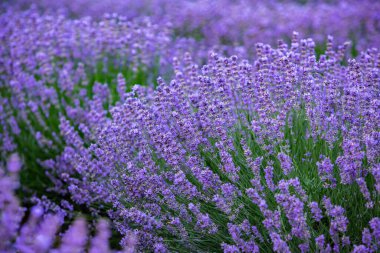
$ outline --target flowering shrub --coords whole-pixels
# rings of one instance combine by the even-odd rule
[[[181,38],[174,30],[182,26],[172,20],[190,9],[185,8],[154,24],[155,17],[130,19],[117,15],[106,15],[99,21],[83,17],[76,20],[63,16],[55,17],[40,13],[35,9],[19,12],[10,8],[0,16],[1,31],[0,124],[1,190],[0,194],[1,230],[5,244],[0,246],[5,251],[107,252],[110,233],[104,218],[109,220],[114,233],[126,251],[173,252],[378,252],[380,245],[380,55],[378,49],[370,47],[372,35],[376,38],[376,30],[363,32],[364,49],[354,59],[350,53],[350,42],[340,43],[351,32],[361,36],[356,28],[339,24],[339,31],[331,30],[338,38],[337,46],[332,36],[326,36],[325,52],[316,54],[320,46],[312,39],[302,39],[297,32],[292,33],[290,45],[280,39],[276,47],[255,41],[253,60],[240,60],[252,48],[243,43],[244,48],[220,45],[223,36],[238,42],[245,33],[225,16],[229,13],[238,17],[240,12],[226,8],[210,24],[223,26],[223,22],[234,28],[214,41],[211,36],[202,41]],[[26,162],[21,174],[19,195],[23,208],[12,192],[18,187],[15,174],[22,167],[17,156],[11,156],[5,171],[5,159],[16,150]],[[74,219],[78,212],[90,219],[100,219],[95,237],[89,236],[84,218]],[[277,5],[269,4],[261,8],[291,6],[301,9],[316,5],[285,2]],[[193,3],[180,1],[172,7],[192,4],[200,10],[212,2]],[[269,41],[281,38],[283,34],[266,29]],[[320,32],[310,31],[317,37],[328,32],[319,23]],[[208,38],[218,45],[208,51]],[[341,15],[362,15],[361,11],[355,10]],[[223,1],[224,7],[244,2]],[[368,23],[375,22],[377,16],[368,15]],[[330,8],[341,5],[317,3]],[[163,26],[169,20],[175,23]],[[188,19],[195,22],[203,19]]]
[[[150,99],[131,92],[125,102],[110,109],[111,120],[107,122],[87,149],[81,138],[63,118],[60,131],[65,132],[66,147],[63,154],[49,164],[55,164],[57,172],[63,169],[72,199],[82,204],[100,203],[114,207],[107,211],[109,218],[113,220],[121,234],[128,234],[133,230],[143,243],[140,247],[171,251],[187,249],[193,251],[213,250],[256,252],[270,248],[277,252],[347,250],[360,249],[362,230],[377,220],[378,210],[377,174],[379,159],[379,151],[376,138],[379,134],[378,52],[374,49],[363,52],[357,60],[345,58],[345,44],[335,51],[330,36],[326,54],[315,60],[313,40],[300,40],[295,32],[290,49],[282,42],[277,49],[257,43],[258,58],[253,65],[234,56],[226,58],[211,53],[208,64],[199,69],[189,58],[183,63],[174,61],[175,77],[169,84],[158,78],[159,85]],[[368,250],[376,251],[378,243],[370,240]],[[84,180],[73,177],[78,172]]]

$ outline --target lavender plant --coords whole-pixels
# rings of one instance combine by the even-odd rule
[[[227,59],[211,52],[208,64],[200,68],[192,61],[189,53],[183,61],[174,58],[175,77],[169,84],[159,78],[158,86],[150,100],[131,92],[124,102],[110,109],[111,118],[99,132],[94,142],[85,148],[80,137],[63,120],[61,126],[68,145],[61,156],[49,164],[57,164],[56,170],[62,170],[61,162],[65,163],[65,178],[74,201],[85,205],[100,204],[123,236],[134,232],[140,240],[139,249],[149,249],[158,252],[172,251],[279,252],[350,252],[375,252],[379,246],[375,237],[379,213],[377,185],[379,153],[377,142],[379,119],[379,89],[378,68],[379,54],[376,49],[366,50],[356,59],[346,59],[347,43],[334,50],[331,36],[326,53],[317,60],[314,53],[315,42],[298,38],[298,34],[294,32],[290,49],[282,42],[277,49],[260,43],[256,47],[258,57],[252,66],[247,60],[239,61],[235,55]],[[73,176],[79,172],[81,180]],[[362,240],[362,230],[367,239]]]

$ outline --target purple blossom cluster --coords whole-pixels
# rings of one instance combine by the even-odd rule
[[[378,42],[378,3],[367,0],[359,5],[356,1],[331,3],[312,1],[304,5],[290,1],[261,3],[257,1],[178,1],[174,4],[157,0],[150,3],[161,8],[149,18],[140,15],[157,10],[146,3],[130,5],[125,17],[115,14],[96,18],[82,17],[77,19],[40,13],[36,6],[23,12],[10,7],[0,15],[0,171],[0,236],[0,252],[113,252],[108,242],[112,232],[121,238],[119,245],[128,252],[378,252],[380,248],[380,53],[371,43]],[[98,4],[82,9],[86,1],[64,1],[56,3],[69,8],[71,15],[96,14],[103,11]],[[344,42],[350,32],[360,37],[365,48],[354,59],[349,54],[350,42]],[[201,30],[205,40],[199,42],[176,35],[177,29]],[[281,39],[295,28],[315,38],[302,39],[297,31],[290,36],[290,45]],[[337,36],[326,36],[326,51],[317,55],[317,44],[328,32]],[[245,48],[221,45],[224,40],[241,43]],[[100,221],[91,223],[84,218],[76,218],[77,212]],[[250,55],[248,50],[256,50],[252,61],[239,57]],[[20,157],[11,154],[17,151],[26,162],[23,168]],[[280,39],[276,46],[262,43]],[[49,2],[40,1],[40,5],[50,9]],[[14,192],[20,190],[19,200]],[[274,27],[279,18],[281,25]]]

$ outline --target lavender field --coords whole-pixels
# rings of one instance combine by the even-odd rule
[[[132,0],[13,0],[0,2],[0,253],[54,253],[215,252],[236,253],[264,252],[377,253],[380,249],[380,0]]]

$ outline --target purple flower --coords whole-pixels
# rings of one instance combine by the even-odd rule
[[[292,161],[290,157],[284,153],[282,153],[282,152],[278,154],[277,157],[279,160],[281,164],[281,168],[284,170],[284,174],[287,175],[293,170],[293,168]]]
[[[12,173],[18,173],[22,166],[21,160],[20,162],[20,157],[16,154],[12,154],[8,160],[7,165],[7,170]]]
[[[377,241],[375,242],[380,242],[380,218],[374,217],[376,218],[374,218],[369,222],[370,226],[370,227],[372,230],[372,234],[374,238]]]
[[[291,226],[291,233],[292,235],[302,239],[307,240],[310,238],[310,233],[306,222],[306,218],[304,212],[303,213],[304,206],[303,202],[298,198],[292,195],[288,194],[276,194],[275,197],[278,204],[282,207],[287,218]]]
[[[325,237],[323,234],[321,235],[317,237],[316,237],[315,241],[317,246],[320,250],[323,250],[324,249],[325,241]]]
[[[320,222],[323,217],[321,209],[319,207],[317,202],[311,202],[310,204],[309,202],[309,207],[313,216],[314,220],[318,222]]]
[[[358,245],[360,246],[355,245],[353,251],[351,252],[356,253],[368,253],[373,252],[365,246],[363,245]]]
[[[349,222],[347,218],[344,214],[345,214],[345,210],[341,206],[333,205],[330,200],[329,198],[324,197],[323,202],[328,216],[331,218],[329,232],[332,239],[334,243],[333,247],[335,251],[339,250],[340,245],[339,244],[339,238],[340,234],[344,234],[347,230],[347,227]]]
[[[273,168],[272,166],[268,166],[264,169],[266,184],[267,182],[267,187],[272,191],[273,191],[277,188],[276,187],[273,181]]]
[[[368,247],[371,245],[372,239],[372,235],[369,229],[368,228],[364,228],[362,232],[362,243]]]
[[[324,187],[329,188],[329,187],[334,188],[336,187],[336,180],[334,177],[333,165],[330,160],[329,158],[324,158],[322,161],[318,162],[317,163],[319,177],[320,177],[322,182],[324,183]]]
[[[234,245],[229,245],[225,243],[222,244],[223,252],[226,253],[239,253],[240,251],[238,247]]]
[[[160,243],[156,243],[154,246],[154,252],[157,253],[163,253],[168,252],[164,244]]]
[[[364,178],[360,177],[362,178],[357,178],[356,181],[358,183],[360,190],[367,202],[366,205],[367,208],[373,208],[374,203],[373,202],[371,198],[371,196],[368,188]]]
[[[272,239],[273,247],[274,252],[283,253],[289,253],[291,252],[286,242],[281,239],[280,235],[274,232],[273,231],[270,235],[271,241]]]
[[[85,248],[85,247],[87,240],[87,230],[86,223],[84,219],[79,219],[74,222],[74,223],[65,233],[62,237],[62,243],[59,249],[59,252],[63,253],[76,252],[82,252]]]
[[[380,194],[380,164],[377,164],[372,167],[371,172],[375,180],[375,187],[376,191]]]
[[[362,160],[364,157],[364,153],[361,148],[358,142],[353,140],[344,140],[343,144],[344,154],[343,156],[338,157],[336,162],[340,168],[340,173],[341,179],[343,184],[348,184],[353,182],[360,174],[362,170]]]
[[[196,221],[196,226],[201,230],[207,231],[212,234],[217,232],[218,230],[217,226],[214,223],[211,219],[208,214],[202,214],[198,206],[197,206],[192,203],[191,202],[188,206],[189,210],[196,216],[197,223]]]

